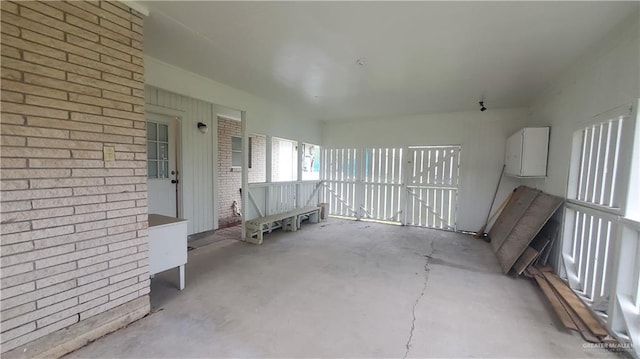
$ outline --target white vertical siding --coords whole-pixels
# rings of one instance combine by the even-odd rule
[[[181,144],[181,164],[180,179],[182,184],[181,217],[189,220],[189,234],[215,229],[217,221],[214,214],[215,203],[214,190],[216,183],[216,177],[214,177],[214,167],[216,160],[214,156],[214,146],[216,146],[217,123],[214,119],[213,104],[174,93],[147,85],[145,91],[145,103],[165,108],[184,112],[181,124],[180,140]],[[197,129],[197,122],[202,122],[208,125],[209,131],[205,135]]]

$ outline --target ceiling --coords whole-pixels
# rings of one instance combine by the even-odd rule
[[[478,110],[481,97],[489,109],[524,106],[590,48],[603,39],[609,31],[638,8],[639,2],[209,2],[159,1],[142,3],[151,11],[145,22],[145,53],[166,62],[245,91],[286,105],[314,119],[328,120]]]

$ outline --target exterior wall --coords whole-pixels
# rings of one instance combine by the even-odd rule
[[[73,332],[72,328],[108,311],[114,315],[110,318],[127,316],[127,322],[137,319],[149,311],[149,277],[147,231],[146,140],[143,90],[142,17],[119,2],[2,2],[2,80],[1,223],[1,339],[3,356],[22,355],[32,356],[56,346],[55,340],[38,346],[33,343],[51,337],[64,341]],[[115,161],[105,162],[102,150],[107,147],[115,147]],[[96,328],[85,327],[84,333]]]
[[[597,115],[622,105],[636,104],[640,95],[640,60],[639,17],[638,11],[621,24],[601,43],[584,56],[548,89],[535,100],[531,107],[530,126],[551,126],[549,150],[548,177],[543,180],[529,180],[527,184],[537,186],[547,192],[564,197],[566,192],[573,134],[582,124]]]
[[[309,119],[304,113],[295,112],[291,109],[265,99],[212,80],[161,61],[150,56],[145,55],[145,80],[148,85],[170,90],[176,93],[196,99],[238,110],[246,111],[246,128],[247,134],[254,133],[274,136],[322,145],[321,140],[321,121]]]
[[[235,225],[240,223],[241,217],[234,215],[232,207],[233,200],[237,202],[239,207],[241,204],[241,197],[239,189],[242,187],[241,178],[241,168],[232,168],[232,136],[242,137],[241,122],[239,121],[218,117],[218,129],[217,133],[218,139],[218,203],[219,207],[218,212],[218,220],[219,228],[223,228]]]
[[[336,122],[326,122],[323,129],[323,146],[327,148],[348,148],[372,146],[461,145],[460,170],[460,187],[458,197],[457,221],[459,230],[477,231],[486,219],[489,208],[504,161],[504,155],[507,137],[525,125],[528,113],[525,108],[495,110],[438,114],[429,114],[395,118],[383,118],[358,121]],[[517,180],[505,176],[494,207],[499,205],[518,184]]]
[[[252,152],[251,150],[252,159],[251,168],[248,169],[248,177],[249,183],[262,183],[266,181],[266,137],[259,135],[250,135],[252,143]]]
[[[188,229],[188,234],[199,233],[217,228],[215,197],[214,199],[215,174],[214,161],[217,149],[215,146],[217,121],[214,121],[214,105],[210,103],[185,96],[151,86],[145,86],[145,103],[152,106],[148,106],[147,112],[155,112],[170,111],[170,113],[177,113],[181,119],[179,142],[180,171],[180,193],[182,197],[180,212],[181,217],[189,220]],[[196,126],[199,121],[207,124],[209,131],[205,134],[201,133]]]

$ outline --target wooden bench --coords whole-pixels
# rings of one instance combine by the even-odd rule
[[[318,223],[320,220],[320,207],[312,206],[272,215],[261,217],[246,221],[245,224],[246,234],[245,241],[256,244],[262,244],[263,240],[263,234],[266,232],[271,232],[275,229],[280,228],[290,231],[297,231],[301,224],[301,222],[306,215],[309,219],[310,223]]]

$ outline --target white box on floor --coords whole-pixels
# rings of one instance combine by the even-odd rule
[[[172,268],[180,267],[180,290],[184,289],[185,279],[185,270],[184,266],[187,262],[187,220],[155,214],[149,214],[148,218],[149,224],[148,232],[149,236],[150,275],[165,271]]]

